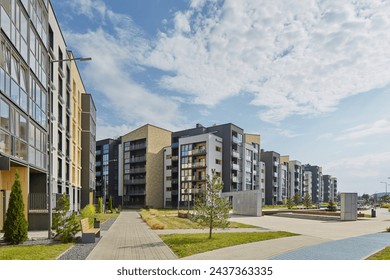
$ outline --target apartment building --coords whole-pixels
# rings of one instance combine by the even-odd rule
[[[28,218],[30,229],[38,229],[43,226],[47,226],[47,221],[39,226],[39,221],[42,215],[35,209],[46,208],[47,185],[46,181],[47,171],[47,146],[48,132],[47,123],[48,97],[47,85],[49,73],[47,68],[48,54],[46,43],[48,34],[48,12],[49,6],[47,1],[16,1],[0,1],[0,53],[0,167],[0,230],[2,229],[11,189],[17,171],[20,175],[26,218]],[[35,202],[29,204],[29,199]]]
[[[77,66],[73,60],[73,54],[66,49],[66,44],[50,1],[46,0],[14,0],[10,1],[0,1],[1,10],[0,15],[1,36],[0,57],[0,88],[1,92],[0,103],[0,163],[2,169],[0,173],[0,230],[6,212],[9,195],[16,170],[20,175],[25,203],[25,211],[30,230],[48,229],[50,221],[48,204],[54,209],[58,197],[65,193],[69,197],[71,211],[79,211],[81,206],[81,171],[80,108],[81,104],[80,93],[85,91]]]
[[[302,197],[304,198],[307,192],[312,198],[312,172],[310,171],[303,171],[303,195]]]
[[[182,138],[194,137],[200,135],[215,135],[221,139],[222,147],[222,162],[221,177],[224,184],[223,192],[232,192],[248,190],[258,190],[260,182],[259,174],[260,162],[259,152],[260,146],[260,136],[255,134],[249,134],[245,135],[243,129],[233,124],[229,123],[228,124],[216,125],[209,127],[205,127],[198,123],[195,128],[180,131],[172,133],[172,152],[171,157],[172,163],[172,171],[171,194],[172,207],[177,207],[182,201],[181,192],[182,186],[180,185],[181,167],[179,163],[180,157],[180,142]]]
[[[328,201],[333,200],[331,197],[331,176],[329,175],[323,175],[323,202],[330,202]]]
[[[333,201],[338,201],[338,191],[337,182],[337,178],[332,176],[331,178],[331,182],[330,195],[331,199],[333,199]]]
[[[323,182],[322,167],[318,166],[313,166],[309,164],[303,165],[304,171],[310,171],[312,175],[311,177],[312,179],[311,192],[312,190],[312,202],[315,203],[319,203],[323,201]]]
[[[266,177],[265,166],[265,162],[261,161],[259,163],[260,174],[259,178],[260,182],[259,186],[261,191],[262,203],[262,205],[265,205],[265,181]]]
[[[123,179],[121,188],[123,189],[123,207],[129,208],[150,206],[151,207],[163,207],[164,203],[164,192],[163,181],[164,171],[163,167],[164,157],[164,148],[171,145],[171,131],[166,130],[149,124],[147,124],[121,137],[121,144],[119,154],[123,159],[120,163],[119,167],[123,173]]]
[[[121,178],[122,178],[119,166],[120,162],[119,154],[119,150],[121,143],[121,139],[120,137],[117,139],[106,139],[100,140],[96,142],[96,193],[95,197],[102,197],[106,204],[108,201],[111,196],[112,198],[114,208],[122,204],[122,190],[120,187]]]
[[[283,203],[283,196],[282,198],[283,193],[280,187],[280,181],[279,183],[280,177],[280,154],[274,151],[267,151],[261,150],[261,156],[260,154],[261,159],[265,164],[265,204],[270,205],[275,205],[278,203]]]
[[[82,129],[81,138],[82,147],[81,154],[81,159],[82,165],[81,174],[82,194],[81,203],[82,208],[88,204],[92,204],[94,200],[96,188],[96,176],[95,172],[96,160],[96,107],[93,100],[92,95],[87,93],[82,93],[81,96],[82,109],[81,124]]]
[[[260,135],[256,134],[244,134],[244,141],[243,146],[245,158],[242,160],[243,180],[244,184],[243,185],[243,190],[260,190]]]
[[[172,206],[172,146],[168,146],[164,148],[164,173],[163,177],[164,183],[163,189],[164,187],[164,203],[163,207],[166,208],[171,208]]]

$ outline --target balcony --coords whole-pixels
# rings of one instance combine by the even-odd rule
[[[207,167],[206,162],[195,162],[197,163],[193,163],[192,166],[193,169],[204,168],[206,168]]]
[[[233,143],[237,144],[241,144],[241,141],[239,140],[240,139],[235,136],[232,136],[232,139]]]
[[[193,177],[191,176],[184,176],[182,177],[181,178],[182,183],[183,182],[192,181]]]
[[[145,143],[142,143],[138,144],[132,144],[130,145],[130,149],[131,151],[136,150],[146,149],[147,148],[147,144]]]
[[[241,157],[240,158],[240,153],[238,151],[234,150],[232,150],[232,155],[235,159],[236,158],[240,159]]]
[[[144,178],[140,178],[142,179],[132,179],[130,180],[130,184],[144,184],[146,183],[146,179]]]
[[[131,168],[130,170],[130,174],[142,173],[146,173],[146,169],[145,167],[142,167],[138,168]]]
[[[146,160],[146,156],[140,156],[138,157],[132,157],[130,160],[131,163],[145,162]]]
[[[192,155],[194,156],[201,155],[205,155],[206,153],[206,148],[204,147],[199,147],[201,148],[193,149],[192,151]]]
[[[126,195],[131,196],[135,196],[146,195],[146,191],[144,190],[131,190],[127,192]]]
[[[173,161],[178,161],[178,156],[172,156],[171,159]]]
[[[234,164],[233,162],[232,167],[233,170],[241,171],[240,166],[238,164]]]

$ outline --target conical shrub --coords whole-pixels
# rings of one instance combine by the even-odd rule
[[[13,184],[10,196],[8,209],[6,213],[6,219],[4,223],[4,241],[13,244],[13,245],[23,243],[28,237],[28,224],[24,214],[24,206],[21,186],[19,173],[17,171],[15,175],[15,180]]]

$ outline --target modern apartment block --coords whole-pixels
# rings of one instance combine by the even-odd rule
[[[280,154],[274,151],[267,151],[261,150],[261,156],[260,154],[261,159],[265,164],[265,204],[270,205],[275,205],[278,203],[282,203],[283,199],[279,181],[280,175]]]
[[[164,171],[163,178],[164,184],[163,188],[164,194],[164,203],[163,207],[166,208],[172,208],[172,146],[168,146],[164,148],[164,157],[163,155],[164,161]]]
[[[289,156],[281,156],[281,164],[287,165],[288,169],[288,177],[287,196],[293,198],[297,193],[302,199],[303,195],[303,177],[302,166],[301,162],[300,162],[296,160],[290,160]]]
[[[81,93],[82,109],[82,114],[81,118],[82,130],[81,137],[82,147],[81,156],[82,168],[81,172],[82,196],[82,207],[88,204],[92,204],[94,200],[96,188],[95,162],[96,160],[96,107],[93,100],[92,95],[87,93]]]
[[[312,198],[312,172],[310,171],[303,171],[303,195],[302,197],[304,198],[307,192]]]
[[[66,44],[50,1],[46,0],[9,0],[0,2],[1,51],[0,60],[0,163],[2,169],[0,173],[0,230],[7,207],[9,195],[16,171],[20,174],[26,214],[30,230],[46,229],[49,227],[48,206],[55,208],[57,198],[64,193],[69,197],[72,211],[79,211],[81,203],[80,193],[80,155],[76,153],[81,150],[80,140],[77,136],[80,128],[79,112],[80,100],[75,97],[76,92],[84,90],[76,64],[71,62],[73,58],[72,53],[67,51]]]
[[[121,137],[121,143],[119,153],[123,159],[120,163],[119,168],[123,170],[123,181],[120,187],[123,191],[123,207],[130,208],[150,206],[151,207],[163,207],[164,203],[164,191],[163,182],[164,170],[163,166],[164,158],[164,148],[171,145],[171,132],[167,130],[151,125],[147,124]]]
[[[312,175],[312,188],[311,186],[312,194],[312,202],[315,203],[319,203],[323,201],[323,184],[322,171],[322,167],[318,166],[313,166],[309,164],[307,164],[303,166],[304,170],[305,171],[310,171]]]
[[[114,207],[117,207],[118,205],[122,205],[122,191],[120,187],[121,178],[121,174],[119,166],[120,162],[119,153],[119,148],[121,144],[121,138],[116,139],[107,139],[101,140],[96,142],[96,192],[95,197],[102,197],[106,204],[111,196],[112,198]]]
[[[266,174],[265,169],[266,171],[265,165],[266,164],[262,161],[259,162],[260,169],[260,173],[259,178],[260,182],[259,186],[261,191],[262,203],[262,205],[265,205],[265,193],[266,183],[265,185]]]
[[[331,199],[331,176],[329,175],[323,175],[323,202],[328,202],[333,199]]]
[[[179,203],[185,205],[185,198],[181,195],[187,190],[187,184],[182,183],[183,174],[189,174],[193,171],[183,171],[181,163],[181,144],[186,138],[190,142],[197,137],[210,137],[213,135],[219,138],[222,145],[221,150],[217,152],[222,154],[222,159],[218,158],[219,154],[210,154],[211,158],[208,159],[211,165],[207,166],[205,175],[210,175],[211,167],[215,168],[218,173],[220,163],[221,167],[221,177],[224,184],[223,192],[233,192],[247,190],[255,190],[260,189],[260,180],[259,176],[260,170],[260,160],[259,156],[260,142],[260,136],[251,134],[245,135],[243,129],[233,124],[229,123],[228,124],[216,125],[209,127],[205,127],[198,123],[195,128],[172,133],[172,147],[171,161],[172,167],[171,188],[171,203],[172,207],[177,207]],[[207,151],[214,151],[215,145],[206,141],[208,145],[212,144]],[[216,156],[215,161],[218,162],[217,166],[214,165],[212,156]],[[190,176],[197,175],[192,173]]]
[[[338,201],[338,191],[337,182],[337,178],[332,176],[331,179],[331,185],[330,194],[331,200],[333,197],[333,201]]]
[[[17,171],[20,175],[26,216],[29,222],[30,229],[39,228],[39,220],[42,216],[36,209],[47,208],[46,204],[39,202],[47,199],[47,141],[48,137],[47,118],[48,113],[47,100],[48,93],[47,89],[48,75],[47,63],[48,59],[47,43],[48,29],[48,1],[14,1],[0,1],[0,42],[0,160],[1,164],[0,177],[0,230],[2,229],[11,189]],[[29,199],[36,203],[28,203]]]

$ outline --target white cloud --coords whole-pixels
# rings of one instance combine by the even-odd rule
[[[356,140],[358,139],[376,135],[385,134],[389,134],[390,132],[390,121],[386,119],[382,119],[373,123],[360,125],[346,130],[340,136],[335,139],[338,140]]]
[[[111,118],[110,123],[127,123],[114,128],[102,127],[103,131],[120,129],[142,125],[149,123],[171,129],[178,127],[183,120],[179,111],[179,103],[168,96],[162,96],[149,90],[144,86],[134,81],[131,75],[143,70],[138,62],[147,43],[142,37],[140,32],[129,17],[106,10],[105,14],[106,20],[110,22],[113,31],[104,30],[102,26],[95,30],[91,30],[83,34],[71,32],[66,32],[67,43],[75,48],[83,56],[91,56],[93,61],[83,64],[83,79],[93,88],[87,88],[90,93],[98,92],[104,97],[105,103],[99,106],[110,113],[104,115]]]
[[[174,20],[174,27],[167,32],[160,34],[152,49],[146,54],[145,64],[167,72],[160,80],[160,85],[168,89],[182,92],[191,96],[193,103],[214,106],[227,98],[245,92],[252,94],[252,104],[267,109],[259,114],[263,120],[273,122],[280,121],[294,114],[305,115],[333,111],[341,100],[350,96],[389,84],[388,66],[390,54],[390,2],[377,0],[367,2],[353,1],[316,1],[312,0],[298,1],[244,1],[225,0],[222,7],[216,6],[223,2],[191,1],[189,10],[176,13]]]

